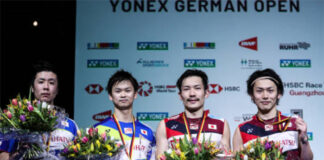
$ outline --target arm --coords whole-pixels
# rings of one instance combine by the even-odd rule
[[[5,152],[1,152],[0,155],[0,159],[3,160],[9,160],[9,153]]]
[[[231,147],[230,142],[230,129],[227,121],[225,119],[224,121],[224,128],[223,135],[221,141],[221,143],[226,151],[230,151]]]
[[[239,126],[235,131],[233,138],[233,149],[234,153],[241,150],[242,147],[243,149],[243,141],[240,133]]]
[[[156,146],[157,150],[156,148],[156,153],[155,155],[157,160],[159,159],[160,155],[164,153],[168,148],[168,143],[166,133],[166,129],[164,120],[160,121],[160,122],[156,132]]]
[[[301,159],[306,160],[312,160],[313,158],[313,154],[309,143],[307,139],[307,125],[304,121],[304,120],[299,117],[297,117],[296,120],[296,126],[299,133],[298,137],[300,152],[301,150]]]

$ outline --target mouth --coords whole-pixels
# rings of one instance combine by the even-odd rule
[[[48,93],[41,93],[41,96],[44,97],[49,97],[51,95]]]
[[[266,105],[270,104],[272,102],[268,101],[262,101],[261,104]]]
[[[118,102],[125,103],[129,100],[125,99],[121,99],[123,100],[118,100],[120,101]]]
[[[199,101],[199,99],[188,99],[187,101],[192,104],[193,104]]]

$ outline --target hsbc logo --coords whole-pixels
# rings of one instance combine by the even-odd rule
[[[103,87],[99,84],[90,84],[84,89],[90,94],[99,94],[103,91]]]
[[[222,86],[221,86],[218,84],[209,84],[209,90],[210,94],[216,94],[220,93],[223,89]]]
[[[253,50],[257,51],[258,49],[257,37],[253,37],[245,40],[243,40],[239,42],[239,46]]]
[[[209,84],[209,93],[212,94],[217,94],[223,91],[224,90],[226,92],[238,92],[240,91],[240,87],[238,86],[224,86],[224,87],[218,84]]]

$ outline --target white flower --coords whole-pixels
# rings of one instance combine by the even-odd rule
[[[254,148],[251,148],[249,152],[252,153],[255,151]]]
[[[248,160],[248,156],[246,155],[245,154],[243,159],[245,160]]]

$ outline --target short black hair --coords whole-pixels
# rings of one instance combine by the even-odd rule
[[[253,95],[253,91],[254,83],[253,83],[257,78],[264,77],[272,77],[268,79],[274,82],[277,88],[279,94],[283,95],[284,91],[284,89],[282,81],[280,77],[273,69],[268,68],[263,70],[258,70],[251,74],[248,80],[247,81],[247,93],[251,96]]]
[[[32,67],[33,67],[33,76],[31,80],[31,85],[34,89],[34,82],[36,78],[36,75],[40,72],[46,71],[47,72],[52,72],[57,75],[57,81],[59,81],[58,77],[59,78],[57,70],[53,64],[48,61],[40,60],[39,60],[35,62]]]
[[[181,92],[181,88],[183,80],[188,77],[195,76],[197,76],[201,78],[204,86],[204,90],[207,90],[208,88],[208,77],[205,72],[201,71],[202,70],[193,69],[189,69],[187,70],[181,75],[177,81],[176,85],[179,90],[179,92]]]
[[[110,78],[107,84],[106,90],[110,96],[112,93],[112,88],[115,84],[123,81],[128,80],[130,81],[134,88],[134,90],[136,93],[139,87],[137,80],[133,77],[131,73],[128,72],[121,69],[121,70],[116,71]]]

